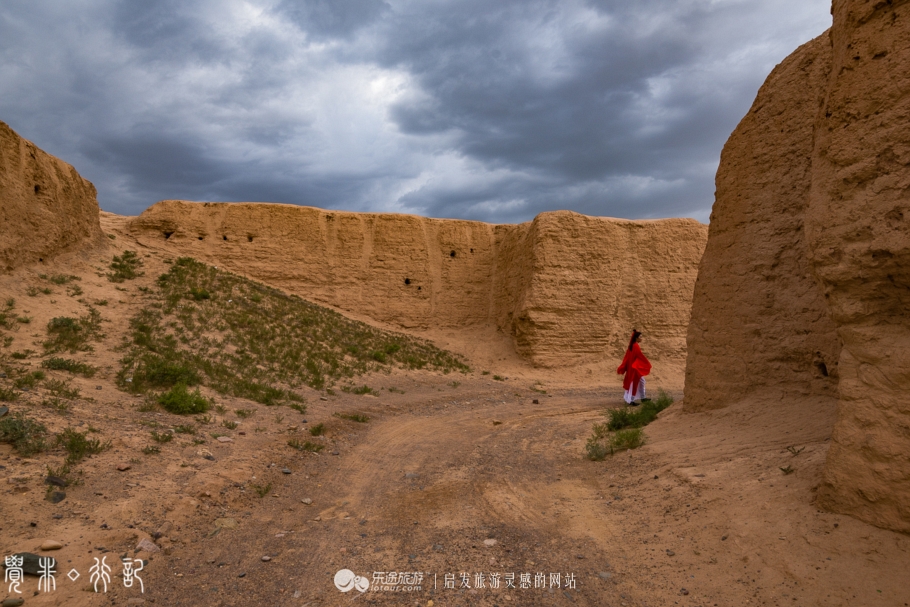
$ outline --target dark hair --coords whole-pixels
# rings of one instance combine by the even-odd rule
[[[628,350],[631,351],[638,338],[642,335],[642,333],[635,329],[633,329],[632,335],[629,343]]]

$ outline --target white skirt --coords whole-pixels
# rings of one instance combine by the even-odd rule
[[[635,395],[633,396],[632,392],[635,387],[634,384],[630,385],[629,389],[624,391],[624,400],[627,404],[631,404],[637,397],[640,400],[646,398],[645,394],[645,380],[643,376],[639,381],[637,390]]]

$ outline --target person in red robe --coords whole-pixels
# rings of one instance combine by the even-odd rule
[[[634,406],[638,404],[634,400],[638,398],[642,401],[646,400],[644,376],[649,375],[651,368],[651,362],[642,354],[639,344],[643,333],[633,329],[630,341],[621,364],[617,370],[617,374],[624,374],[623,380],[624,400],[627,404]]]

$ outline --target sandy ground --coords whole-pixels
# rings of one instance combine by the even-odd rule
[[[28,575],[21,587],[25,605],[348,605],[470,605],[725,606],[758,605],[897,607],[910,604],[910,537],[816,510],[813,503],[833,423],[833,404],[767,392],[719,411],[683,415],[679,404],[683,379],[679,362],[656,369],[650,386],[664,386],[678,401],[646,429],[647,445],[594,463],[583,458],[585,440],[605,409],[622,406],[616,361],[552,372],[523,366],[503,343],[484,345],[455,334],[435,335],[436,343],[467,354],[475,371],[466,375],[398,371],[364,378],[380,397],[307,392],[308,413],[216,396],[225,409],[195,436],[179,434],[157,454],[143,455],[153,429],[168,429],[189,420],[163,412],[138,412],[142,399],[119,392],[113,382],[128,319],[142,304],[146,288],[164,268],[161,252],[138,248],[123,232],[121,219],[106,215],[104,230],[117,236],[108,251],[67,257],[0,278],[0,296],[16,298],[16,310],[33,321],[19,326],[9,351],[33,350],[36,354],[14,363],[37,369],[47,321],[54,316],[83,314],[85,301],[108,300],[101,310],[106,336],[91,353],[73,356],[102,368],[91,380],[48,371],[80,388],[82,395],[65,414],[41,406],[45,389],[33,389],[8,406],[43,420],[52,430],[97,428],[113,448],[80,464],[83,483],[65,488],[66,499],[56,505],[44,500],[46,467],[63,462],[60,450],[25,459],[0,444],[0,551],[4,556],[24,550],[57,558],[57,590],[38,594],[38,579]],[[96,274],[124,248],[146,254],[146,277],[116,286]],[[47,286],[38,273],[80,275],[78,298],[53,285],[54,294],[27,295],[28,286]],[[146,592],[124,587],[120,558],[148,560],[140,574]],[[89,575],[96,557],[112,566],[108,593],[93,593]],[[340,592],[332,579],[343,568],[367,579],[371,590]],[[322,454],[302,453],[286,445],[292,437],[326,444]],[[377,585],[393,571],[412,584],[420,573],[420,589]],[[367,424],[337,419],[334,412],[361,412],[371,417]],[[46,553],[38,549],[46,539],[60,540],[64,548]],[[313,439],[306,428],[324,422],[327,435]],[[159,551],[136,551],[139,540],[152,539]],[[222,417],[240,423],[233,431],[219,426]],[[247,420],[233,414],[238,407],[255,411]],[[212,432],[226,433],[232,442],[218,443]],[[73,568],[81,574],[74,583],[64,576]]]

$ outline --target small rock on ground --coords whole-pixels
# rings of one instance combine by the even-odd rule
[[[56,504],[62,501],[66,498],[66,493],[62,491],[54,491],[47,495],[45,499],[51,503]]]
[[[137,544],[136,549],[137,551],[154,552],[160,551],[160,548],[153,542],[149,538],[144,538]]]

